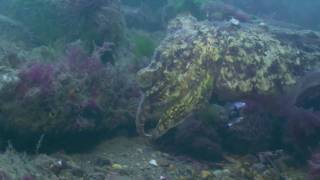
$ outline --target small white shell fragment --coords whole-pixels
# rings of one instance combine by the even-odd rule
[[[232,17],[229,22],[233,25],[235,26],[239,26],[240,25],[240,21],[239,20]]]
[[[158,166],[158,164],[156,160],[153,159],[149,161],[149,164],[153,166]]]
[[[164,176],[160,176],[160,180],[166,180],[168,179]]]

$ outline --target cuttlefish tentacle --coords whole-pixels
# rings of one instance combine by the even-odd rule
[[[146,95],[144,94],[146,93],[140,92],[141,93],[141,97],[139,102],[136,114],[135,122],[136,126],[137,133],[141,136],[151,137],[151,135],[150,134],[146,134],[145,131],[145,126],[144,128],[146,120],[146,119],[142,117],[141,116],[142,111],[145,100]]]

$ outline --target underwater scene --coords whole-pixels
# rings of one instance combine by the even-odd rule
[[[0,0],[0,180],[320,180],[320,0]]]

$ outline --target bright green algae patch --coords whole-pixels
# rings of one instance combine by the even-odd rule
[[[138,74],[138,78],[145,95],[145,99],[149,104],[153,111],[160,114],[157,125],[153,133],[155,138],[159,137],[183,121],[186,117],[206,103],[213,92],[219,92],[218,96],[223,96],[227,94],[228,98],[233,98],[255,94],[276,93],[288,86],[295,84],[298,75],[302,75],[306,69],[311,67],[304,67],[313,63],[313,58],[307,58],[297,49],[281,42],[272,36],[272,34],[264,31],[255,26],[241,27],[235,27],[229,24],[216,26],[208,22],[199,22],[194,18],[190,16],[181,16],[174,20],[170,23],[167,36],[155,52],[153,61],[149,66],[141,70]],[[301,64],[300,61],[309,62]]]

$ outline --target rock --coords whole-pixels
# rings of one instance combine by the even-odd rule
[[[190,156],[194,158],[208,161],[212,161],[221,160],[223,152],[220,145],[221,139],[216,128],[211,124],[217,125],[221,120],[217,118],[218,116],[215,112],[214,115],[208,114],[199,117],[206,118],[213,117],[217,117],[213,120],[208,120],[198,119],[198,117],[192,117],[189,118],[183,122],[176,128],[171,132],[165,135],[156,141],[158,145],[163,149],[167,151],[172,152],[176,154],[181,154]]]
[[[103,157],[97,157],[94,163],[96,165],[101,167],[104,166],[108,166],[112,164],[111,162],[112,161],[108,159]]]
[[[51,171],[49,166],[52,162],[56,161],[56,159],[43,155],[36,156],[36,158],[29,156],[25,154],[20,154],[10,149],[5,152],[0,154],[0,162],[1,166],[0,175],[0,179],[6,180],[17,179],[30,178],[32,177],[36,179],[47,179],[58,180],[59,178]]]
[[[265,31],[269,31],[269,27],[268,24],[267,24],[264,22],[260,22],[258,25],[261,29]]]
[[[8,67],[2,66],[0,66],[0,90],[7,85],[11,83],[17,82],[19,79],[18,74],[17,76],[17,71]]]
[[[24,2],[19,0],[10,2],[6,5],[10,8],[5,12],[15,11],[20,13],[11,13],[0,15],[0,23],[2,28],[4,23],[11,26],[16,27],[15,34],[9,33],[13,37],[22,34],[26,34],[30,36],[29,39],[40,44],[47,43],[52,43],[64,39],[68,41],[74,41],[80,38],[84,41],[90,44],[93,42],[100,45],[105,41],[118,42],[122,37],[122,35],[124,24],[120,8],[120,4],[118,0],[98,1],[94,1],[90,2],[82,0],[73,1],[65,0],[52,1],[48,0],[41,1],[37,0],[30,3],[22,3]],[[51,30],[49,31],[43,31],[50,26]],[[46,18],[48,21],[42,21],[41,18]]]
[[[117,163],[113,164],[112,165],[111,167],[113,168],[111,169],[120,170],[124,168],[123,165],[119,164],[115,164]]]
[[[165,159],[161,159],[157,161],[158,165],[162,167],[169,167],[170,165],[169,161],[168,161]]]
[[[221,170],[217,170],[213,171],[213,173],[212,174],[219,179],[220,178],[226,177],[226,178],[232,173],[227,169],[223,169]]]
[[[69,46],[65,56],[61,56],[54,62],[43,62],[48,59],[42,59],[42,61],[34,61],[20,65],[19,69],[15,70],[6,66],[0,66],[5,68],[0,68],[0,105],[1,113],[0,124],[2,131],[10,132],[8,139],[12,139],[13,144],[17,145],[21,149],[31,147],[30,144],[36,144],[40,137],[45,134],[44,143],[50,143],[50,149],[55,145],[66,148],[72,148],[78,145],[69,143],[78,143],[83,147],[90,147],[82,144],[85,143],[92,143],[100,138],[92,139],[89,134],[96,134],[102,132],[106,132],[119,126],[127,127],[132,126],[138,99],[138,89],[135,90],[131,89],[131,85],[134,81],[129,80],[132,76],[119,70],[120,67],[104,64],[99,56],[102,51],[108,49],[108,43],[104,46],[95,48],[94,52],[87,56],[80,42]],[[91,86],[87,88],[83,87],[79,89],[75,87],[83,83]],[[75,75],[79,78],[82,83],[74,83],[76,80]],[[125,110],[125,106],[130,107],[130,112]],[[114,78],[113,84],[108,81]],[[134,103],[127,103],[133,99]],[[128,78],[122,78],[125,74]],[[84,140],[84,138],[90,138],[90,140]],[[134,97],[129,94],[135,93]],[[48,140],[53,137],[55,140]],[[107,96],[109,91],[111,96]],[[125,86],[128,88],[119,88]],[[94,76],[94,80],[90,79]],[[93,89],[93,81],[95,85]],[[86,81],[91,83],[84,83]]]
[[[206,170],[202,170],[204,171],[201,171],[201,177],[202,179],[206,179],[210,177],[212,175],[210,171]]]
[[[240,25],[240,21],[234,18],[231,18],[229,21],[229,22],[232,26],[239,27]]]
[[[163,180],[167,180],[169,179],[164,176],[160,176],[160,178],[158,179]]]
[[[61,173],[64,170],[68,168],[69,168],[69,167],[66,161],[62,160],[57,160],[50,164],[50,167],[49,167],[52,172],[57,175]]]
[[[72,168],[71,171],[72,175],[76,176],[77,177],[82,177],[87,173],[85,171],[80,168]]]
[[[137,150],[138,153],[142,154],[143,153],[143,149],[139,148]]]
[[[266,168],[264,164],[262,163],[257,163],[253,165],[252,168],[256,171],[260,173],[262,173]]]
[[[2,170],[0,170],[0,179],[3,180],[10,180],[11,179],[7,173]]]
[[[132,171],[130,171],[130,170],[126,168],[127,169],[120,169],[119,171],[119,175],[126,176],[130,176],[131,173],[132,175]]]
[[[105,180],[106,178],[106,177],[103,173],[97,172],[96,172],[89,174],[87,177],[88,179],[93,180]]]
[[[157,167],[158,165],[157,161],[154,159],[153,159],[149,161],[149,164],[153,166]]]

